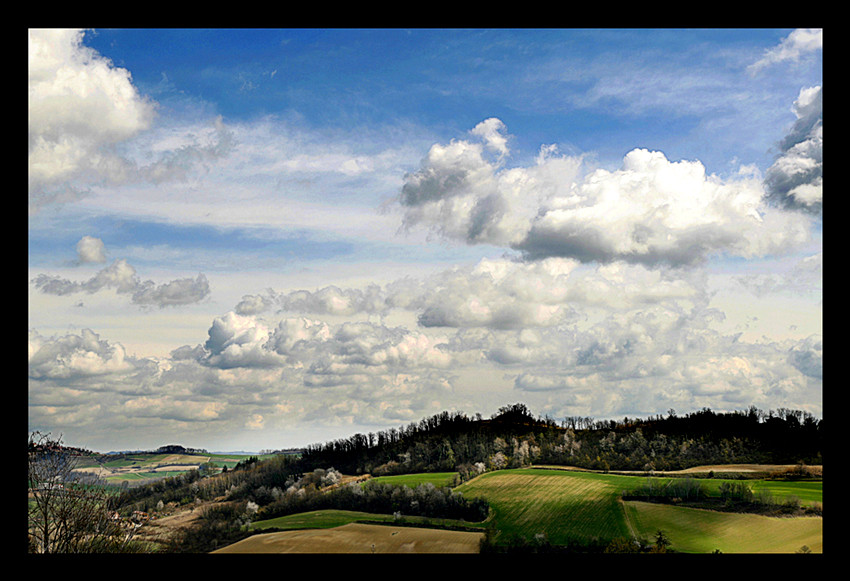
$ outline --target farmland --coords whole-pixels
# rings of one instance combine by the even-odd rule
[[[544,539],[553,546],[584,545],[606,539],[640,539],[650,542],[658,530],[663,530],[671,542],[670,549],[685,553],[701,553],[719,551],[725,553],[792,553],[806,547],[813,552],[822,552],[823,540],[822,517],[777,518],[752,514],[731,513],[636,501],[622,501],[622,494],[645,484],[646,477],[571,471],[530,469],[503,470],[486,473],[454,489],[465,496],[487,498],[492,511],[487,523],[445,522],[430,522],[430,526],[441,525],[464,526],[468,531],[483,530],[489,525],[497,531],[495,544],[508,544],[520,539]],[[342,511],[316,511],[253,523],[252,529],[275,528],[274,543],[261,545],[259,539],[241,544],[238,550],[245,551],[251,546],[290,552],[310,537],[304,534],[281,534],[281,530],[332,529],[345,536],[351,534],[351,523],[382,520],[389,525],[395,524],[392,516]],[[781,502],[793,495],[803,504],[822,503],[822,482],[755,481],[750,481],[753,489],[769,488],[775,499]],[[411,486],[437,478],[448,479],[451,473],[396,476],[386,479]],[[706,487],[713,495],[726,480],[706,479]],[[361,549],[369,544],[362,539],[365,529],[356,529]],[[332,533],[326,531],[321,538],[332,539]],[[418,524],[414,518],[405,517],[409,524]],[[386,529],[375,529],[380,536],[386,533]]]
[[[644,477],[564,471],[545,471],[522,469],[487,473],[457,488],[465,495],[486,497],[491,504],[499,533],[496,542],[514,537],[529,538],[542,534],[554,545],[621,537],[651,539],[660,528],[671,540],[671,549],[681,552],[710,552],[716,549],[722,552],[794,552],[804,546],[815,552],[822,552],[822,517],[779,518],[750,514],[729,513],[634,501],[620,501],[621,492],[632,490],[644,483]],[[807,503],[822,502],[822,482],[783,482],[753,481],[753,488],[770,488],[778,500],[793,495]],[[723,480],[710,480],[709,490],[717,490]]]
[[[120,485],[125,482],[131,485],[163,478],[177,476],[185,472],[198,469],[206,464],[216,471],[226,467],[230,470],[245,457],[237,455],[217,454],[185,454],[151,453],[140,452],[116,455],[115,457],[105,456],[80,458],[77,462],[76,472],[93,474],[104,480],[107,484]]]

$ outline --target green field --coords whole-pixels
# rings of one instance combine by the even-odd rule
[[[414,487],[424,483],[430,483],[437,487],[441,487],[452,486],[458,473],[456,472],[441,472],[437,473],[420,473],[377,477],[371,478],[368,482],[384,483],[396,485],[404,485]]]
[[[259,521],[250,524],[249,529],[256,530],[274,529],[283,530],[319,529],[333,528],[356,522],[373,522],[394,523],[398,522],[394,516],[354,511],[338,510],[318,510]],[[477,528],[467,523],[449,519],[441,519],[407,516],[403,518],[404,524],[413,525],[426,523],[430,526],[438,527],[442,526],[451,527],[463,526],[467,528]],[[483,523],[479,528],[483,529]]]
[[[644,502],[626,502],[625,507],[629,519],[640,536],[651,539],[655,531],[662,529],[672,542],[671,548],[679,552],[704,553],[718,550],[723,553],[793,553],[805,546],[815,553],[823,552],[823,533],[822,518],[816,517],[782,518],[768,517],[752,514],[727,513]]]
[[[631,477],[573,472],[547,471],[528,469],[516,469],[486,473],[455,489],[468,497],[484,497],[490,502],[496,527],[499,532],[495,542],[504,541],[513,537],[533,538],[536,534],[545,534],[549,542],[555,545],[564,545],[573,542],[587,542],[597,538],[614,538],[631,536],[618,499],[620,492],[637,480]]]
[[[253,530],[275,529],[286,530],[296,530],[317,528],[322,529],[335,527],[363,520],[392,522],[394,518],[390,515],[379,515],[354,511],[334,510],[318,510],[269,519],[249,524],[249,528]]]
[[[814,552],[822,552],[822,519],[818,517],[780,518],[728,513],[638,502],[621,502],[622,492],[634,489],[646,482],[644,477],[547,470],[519,469],[487,473],[456,488],[468,497],[482,496],[490,502],[497,531],[496,543],[519,537],[529,539],[541,533],[554,545],[622,537],[652,540],[657,530],[663,530],[672,543],[671,548],[681,552],[711,552],[717,549],[723,552],[794,552],[805,545]],[[751,482],[754,489],[763,486],[771,489],[776,499],[791,494],[807,502],[822,502],[822,482]],[[710,490],[716,490],[721,481],[708,481]]]

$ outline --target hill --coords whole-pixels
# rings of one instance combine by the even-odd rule
[[[535,463],[570,465],[591,469],[660,471],[679,470],[706,464],[822,464],[823,422],[808,413],[783,409],[764,412],[754,407],[742,412],[716,413],[706,408],[680,417],[673,413],[666,417],[597,421],[587,418],[567,418],[559,423],[550,418],[534,417],[523,403],[502,407],[488,420],[459,413],[444,412],[405,427],[372,434],[357,434],[347,439],[309,446],[303,452],[304,465],[320,467],[333,466],[347,473],[370,473],[376,475],[409,472],[459,470],[465,478],[480,463],[488,469],[520,467]]]
[[[427,519],[455,519],[456,527],[481,531],[485,521],[492,526],[509,526],[510,519],[499,518],[498,495],[492,491],[477,496],[463,482],[483,482],[475,477],[540,466],[609,473],[640,474],[634,481],[645,481],[648,475],[734,479],[747,478],[819,479],[822,472],[812,472],[806,466],[822,463],[823,422],[804,413],[787,410],[762,412],[754,407],[742,412],[716,413],[706,409],[682,416],[598,421],[587,418],[567,418],[560,422],[533,415],[522,403],[504,407],[490,418],[470,417],[458,412],[444,412],[403,427],[307,446],[300,455],[250,456],[216,473],[193,471],[122,492],[121,501],[125,509],[154,514],[161,509],[206,507],[166,545],[170,551],[208,551],[237,541],[251,533],[243,526],[250,521],[273,522],[288,515],[308,514],[312,511],[341,510]],[[606,509],[592,517],[615,528],[601,530],[603,534],[621,534],[625,525],[613,522],[610,511],[623,511],[621,490],[608,489]],[[631,507],[628,513],[655,523],[650,511]],[[415,475],[438,473],[446,489]],[[782,464],[786,471],[770,475],[771,467],[756,472],[754,467]],[[578,509],[589,516],[603,505],[591,503]],[[531,501],[531,488],[517,498]],[[739,465],[736,472],[725,472],[732,463]],[[403,480],[386,480],[395,474]],[[699,472],[700,465],[714,466]]]

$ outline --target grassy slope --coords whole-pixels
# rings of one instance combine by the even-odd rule
[[[813,552],[823,552],[823,532],[822,519],[814,517],[798,518],[773,518],[751,514],[734,514],[640,502],[627,502],[626,509],[638,535],[651,540],[657,530],[662,529],[672,542],[671,548],[680,552],[706,553],[718,550],[724,553],[794,553],[805,545]]]
[[[632,485],[630,477],[572,472],[529,470],[504,470],[485,474],[457,488],[467,497],[482,496],[489,500],[494,512],[494,519],[502,539],[516,535],[530,538],[539,533],[544,533],[552,544],[566,544],[571,541],[587,542],[595,538],[629,537],[629,531],[625,516],[618,502],[618,495],[625,488]]]
[[[414,487],[424,483],[431,483],[438,488],[441,487],[451,486],[458,472],[439,472],[437,473],[421,473],[375,477],[370,479],[369,482],[373,482]]]
[[[664,530],[673,543],[672,548],[684,552],[710,552],[716,549],[726,552],[794,552],[805,545],[815,552],[822,550],[822,518],[771,518],[754,515],[741,515],[642,503],[619,503],[618,496],[624,491],[644,483],[641,477],[553,471],[525,470],[506,470],[483,475],[457,488],[467,496],[483,496],[489,499],[493,508],[497,527],[502,533],[502,540],[516,534],[529,539],[539,533],[545,533],[552,544],[562,544],[572,539],[584,541],[636,535],[646,540],[652,540],[658,528]],[[793,494],[807,501],[822,501],[822,483],[777,483],[758,484],[772,488],[775,495]],[[713,480],[711,487],[719,486],[719,482]]]

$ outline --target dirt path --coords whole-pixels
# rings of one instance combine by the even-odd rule
[[[632,539],[637,539],[637,534],[634,527],[630,517],[628,508],[625,502],[622,498],[619,498],[618,501],[623,511],[626,524],[630,535]]]

